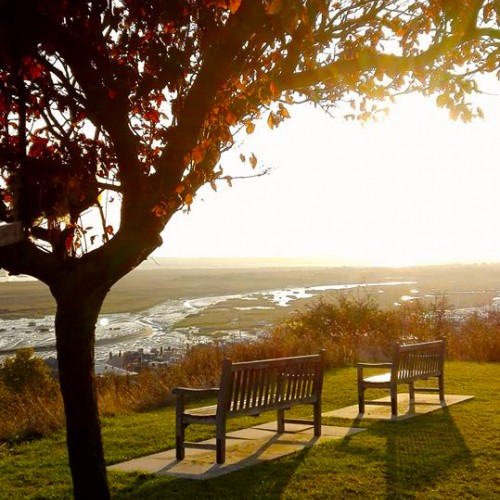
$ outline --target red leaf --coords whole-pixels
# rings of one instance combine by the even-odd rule
[[[69,251],[72,249],[73,241],[73,234],[71,233],[66,237],[65,242],[65,246],[67,251]]]
[[[160,118],[160,115],[158,111],[154,109],[151,109],[144,114],[144,118],[149,121],[151,121],[154,123],[158,123]]]

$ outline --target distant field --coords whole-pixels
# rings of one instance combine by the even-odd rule
[[[247,267],[194,267],[190,268],[158,266],[149,263],[144,267],[132,272],[113,287],[104,304],[103,313],[139,311],[169,299],[186,299],[198,297],[237,294],[284,288],[336,284],[367,283],[394,281],[416,281],[415,285],[384,287],[384,294],[378,293],[378,287],[369,288],[368,292],[375,295],[383,307],[391,306],[411,289],[419,290],[415,294],[421,296],[427,295],[427,300],[433,300],[434,296],[445,293],[449,304],[454,307],[479,306],[489,304],[500,292],[500,264],[419,267],[398,269],[390,268],[274,267],[259,266]],[[37,282],[18,282],[14,283],[0,283],[0,317],[33,317],[55,313],[55,304],[46,286]],[[294,307],[303,306],[308,300],[302,299],[294,303]],[[213,306],[213,312],[219,314],[223,305]],[[273,316],[279,316],[284,308],[278,308]],[[245,321],[245,314],[242,310],[239,321]],[[258,314],[266,314],[265,309]],[[357,293],[367,293],[362,290]]]

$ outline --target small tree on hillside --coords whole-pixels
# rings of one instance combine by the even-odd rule
[[[37,391],[46,394],[57,394],[57,384],[53,377],[50,369],[41,358],[34,356],[34,348],[23,348],[16,351],[15,356],[7,358],[0,365],[0,379],[12,393],[17,394],[27,391]]]
[[[60,382],[66,412],[68,453],[76,498],[109,498],[93,375],[95,322],[109,289],[161,244],[160,234],[176,211],[191,204],[200,185],[232,180],[223,172],[220,153],[231,147],[235,133],[251,134],[259,117],[272,129],[289,117],[289,107],[296,102],[313,102],[332,112],[340,102],[352,102],[352,118],[366,119],[378,113],[377,101],[389,95],[414,90],[439,93],[438,105],[449,107],[454,115],[469,120],[474,112],[464,101],[466,93],[475,89],[471,71],[496,69],[499,1],[454,0],[74,0],[3,0],[0,4],[0,221],[22,228],[21,241],[0,247],[0,266],[13,274],[29,274],[48,285],[57,305],[55,324]],[[120,210],[119,224],[111,224],[104,206],[113,197]],[[249,153],[246,163],[254,169],[258,160]]]

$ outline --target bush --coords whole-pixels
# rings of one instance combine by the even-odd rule
[[[0,439],[5,440],[15,437],[22,438],[36,436],[42,436],[60,427],[64,421],[63,409],[57,382],[53,379],[50,368],[44,363],[43,359],[34,356],[34,350],[30,348],[24,348],[17,351],[15,357],[7,358],[0,367]]]
[[[31,348],[23,348],[16,351],[15,357],[7,358],[0,367],[0,377],[7,388],[14,393],[21,393],[27,389],[33,390],[40,394],[56,394],[58,386],[53,377],[50,369],[41,358],[34,356],[34,350]]]

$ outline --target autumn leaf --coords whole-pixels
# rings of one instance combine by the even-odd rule
[[[278,98],[280,96],[281,92],[278,87],[276,83],[273,81],[271,81],[270,85],[270,89],[271,93],[274,98]]]
[[[385,76],[385,71],[381,68],[380,68],[376,70],[374,75],[377,80],[382,82]]]
[[[107,227],[106,225],[105,232],[108,234],[113,235],[114,231],[113,226],[109,225]]]
[[[185,202],[188,206],[192,204],[193,200],[193,198],[191,194],[189,193],[187,193],[185,197]]]
[[[159,203],[153,207],[152,211],[156,217],[163,217],[167,216],[169,212],[171,213],[175,208],[176,204],[175,201],[171,200],[168,203],[162,200]]]
[[[166,34],[171,34],[175,33],[175,26],[173,22],[168,22],[163,25],[163,32]]]
[[[441,94],[436,98],[436,102],[437,106],[441,108],[446,106],[446,105],[448,101],[448,96],[445,94]]]
[[[234,14],[235,14],[240,7],[241,5],[241,0],[229,0],[229,8],[231,13]]]
[[[192,151],[191,156],[196,165],[202,162],[206,155],[206,149],[201,146],[196,146]]]
[[[160,118],[160,114],[157,110],[153,109],[152,109],[148,111],[144,114],[145,121],[146,120],[150,121],[154,123],[158,123]]]
[[[256,156],[252,153],[252,154],[249,160],[252,167],[253,168],[255,168],[257,164],[257,160]]]
[[[290,118],[290,114],[288,110],[287,109],[283,104],[280,104],[279,107],[279,113],[281,117],[286,118]]]
[[[73,234],[71,233],[66,237],[65,242],[65,246],[67,251],[69,251],[72,249],[73,243]]]
[[[237,123],[237,119],[236,115],[229,110],[228,110],[225,116],[226,123],[229,125],[233,125]]]
[[[246,130],[247,134],[252,134],[254,132],[255,128],[255,127],[254,123],[250,122],[246,124]]]
[[[268,15],[273,15],[278,13],[282,8],[282,0],[270,0],[267,5],[265,9],[265,10]]]
[[[47,147],[48,143],[49,142],[47,138],[37,137],[36,136],[32,138],[32,143],[29,150],[29,155],[32,157],[39,157],[43,154]]]
[[[43,65],[36,61],[31,56],[27,56],[22,61],[28,77],[32,80],[39,78],[43,73],[43,69],[44,69]]]
[[[269,114],[267,122],[268,126],[272,129],[275,127],[277,123],[277,119],[275,114],[271,111]]]
[[[246,157],[242,154],[240,154],[239,157],[242,163],[243,161],[243,163],[246,162]]]
[[[175,191],[177,194],[181,194],[185,189],[185,186],[182,184],[178,184],[175,189]]]

